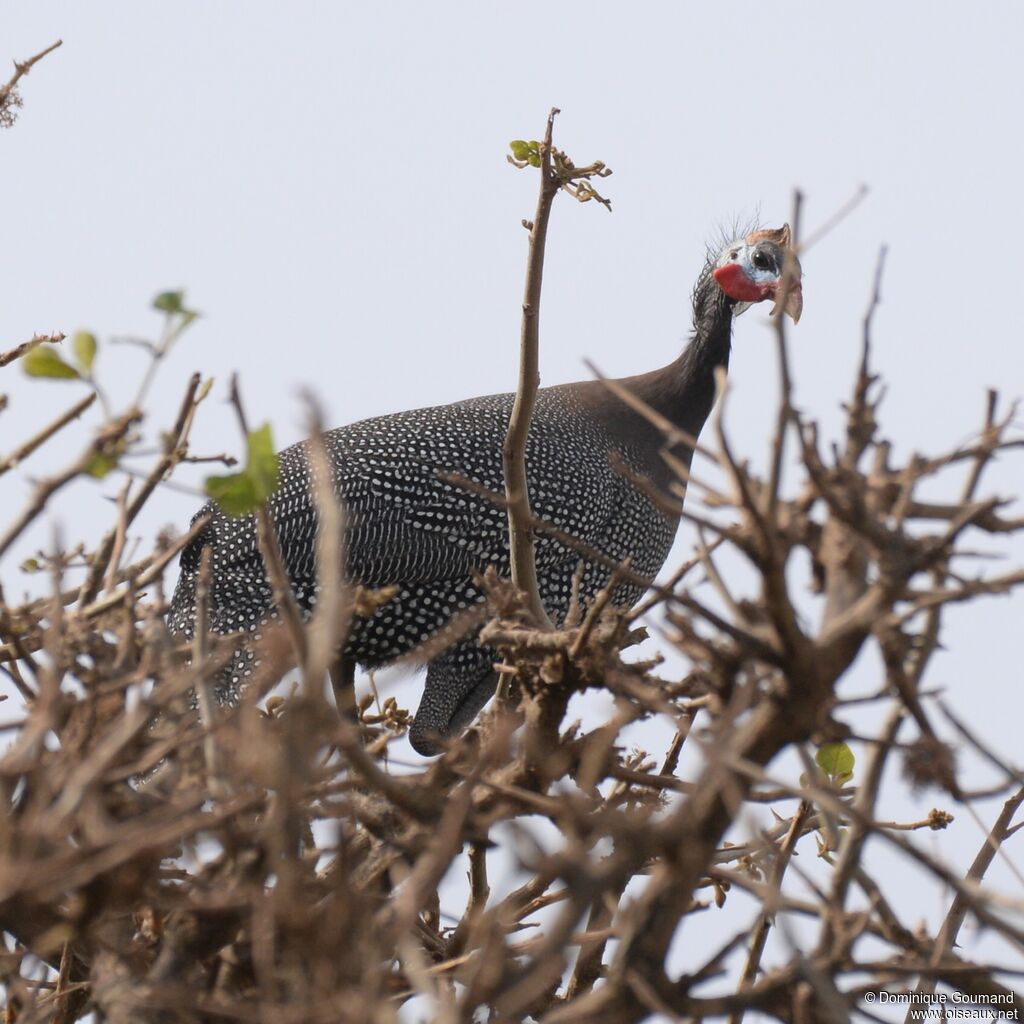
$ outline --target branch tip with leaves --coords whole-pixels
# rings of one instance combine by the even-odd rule
[[[527,607],[536,622],[549,630],[553,627],[540,595],[535,563],[534,541],[526,459],[527,440],[540,382],[539,363],[539,321],[546,239],[552,204],[560,189],[582,202],[594,199],[610,210],[610,203],[596,192],[590,184],[591,178],[608,176],[611,172],[601,161],[577,169],[567,155],[554,147],[552,141],[555,116],[561,111],[553,107],[548,116],[543,142],[512,141],[509,162],[518,168],[533,167],[540,171],[539,195],[534,220],[522,222],[529,232],[529,247],[522,313],[518,383],[502,452],[509,531],[510,562],[513,584],[524,594]]]

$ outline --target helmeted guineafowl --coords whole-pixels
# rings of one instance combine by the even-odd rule
[[[504,509],[439,477],[439,471],[459,474],[492,491],[503,492],[502,447],[514,396],[507,393],[375,418],[327,432],[322,436],[346,516],[346,578],[370,588],[398,586],[397,594],[370,617],[353,622],[343,659],[369,668],[386,665],[431,637],[458,612],[482,600],[473,576],[490,566],[508,575],[507,521]],[[660,453],[664,435],[596,380],[540,389],[525,455],[534,514],[619,562],[629,558],[634,573],[653,579],[668,555],[678,523],[609,463],[616,451],[629,468],[662,488],[673,478]],[[750,303],[777,297],[790,233],[787,228],[754,232],[710,254],[693,292],[694,327],[689,345],[675,361],[658,370],[618,382],[689,435],[698,435],[715,401],[715,368],[728,365],[733,317]],[[184,551],[168,623],[174,633],[193,635],[197,578],[203,546],[212,548],[208,624],[215,633],[255,632],[276,614],[251,518],[233,519],[208,504],[209,523]],[[425,688],[411,731],[411,744],[421,753],[437,753],[440,740],[466,727],[494,692],[493,653],[470,636],[436,656],[428,665]],[[308,614],[316,601],[315,514],[304,442],[280,455],[280,487],[268,502],[298,606]],[[579,597],[586,604],[608,583],[611,571],[543,534],[535,545],[540,594],[553,621],[560,622],[568,609],[574,573],[583,560]],[[240,650],[232,666],[216,683],[218,700],[235,701],[253,665],[252,651]],[[803,303],[796,257],[794,279],[784,310],[797,320]],[[624,583],[613,595],[617,604],[629,606],[641,597],[641,587]],[[692,453],[686,448],[677,454],[686,463]]]

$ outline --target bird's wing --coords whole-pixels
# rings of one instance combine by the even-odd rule
[[[346,568],[351,579],[371,587],[464,580],[492,565],[501,574],[508,574],[507,514],[501,503],[443,477],[446,473],[465,478],[481,490],[502,496],[501,447],[512,396],[495,396],[437,409],[420,410],[357,423],[322,435],[333,476],[333,487],[344,505]],[[532,426],[527,461],[531,500],[535,515],[588,544],[601,547],[620,508],[623,482],[608,466],[606,445],[600,439],[574,433],[563,417],[551,417],[542,402]],[[286,566],[301,601],[314,585],[317,519],[310,488],[308,442],[280,453],[281,486],[268,503]],[[208,506],[213,521],[182,555],[182,577],[194,576],[203,544],[214,546],[214,589],[252,594],[265,588],[264,570],[252,520],[231,520]],[[535,553],[538,576],[562,592],[582,555],[540,530]]]
[[[455,455],[448,463],[413,453],[375,454],[373,466],[348,454],[337,468],[346,510],[349,571],[353,577],[369,585],[464,579],[493,565],[501,574],[508,571],[507,515],[501,502],[489,499],[488,493],[503,498],[504,490],[500,472],[500,450],[495,452],[492,460],[470,460]],[[556,544],[543,538],[537,544],[536,558],[539,573],[565,555]],[[470,480],[474,488],[461,487],[452,477]]]
[[[500,395],[368,421],[325,434],[325,444],[333,462],[337,489],[347,505],[350,573],[368,584],[464,579],[492,565],[502,574],[508,574],[507,514],[503,505],[502,445],[512,401],[511,395]],[[526,461],[534,515],[591,544],[602,541],[620,503],[618,490],[624,483],[608,466],[607,443],[589,435],[581,423],[564,416],[564,407],[550,406],[543,392],[530,432]],[[539,576],[566,562],[578,563],[579,555],[541,531],[536,543],[536,563]],[[462,487],[453,477],[468,481]]]

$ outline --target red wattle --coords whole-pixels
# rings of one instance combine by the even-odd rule
[[[729,263],[714,270],[713,275],[720,288],[732,299],[743,302],[758,302],[770,296],[770,289],[751,280],[740,266],[734,263]]]

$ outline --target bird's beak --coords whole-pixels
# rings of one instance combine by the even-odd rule
[[[781,311],[789,315],[794,324],[798,323],[802,312],[802,285],[799,278],[788,282],[788,287],[780,287],[771,312],[773,316]],[[781,285],[786,286],[785,276]]]
[[[762,239],[770,240],[781,249],[785,259],[782,278],[773,296],[775,302],[771,312],[772,315],[782,312],[789,315],[795,324],[799,321],[802,311],[802,269],[798,258],[792,247],[791,230],[788,223],[777,229],[767,229],[756,232],[747,237],[746,241],[751,245]]]

